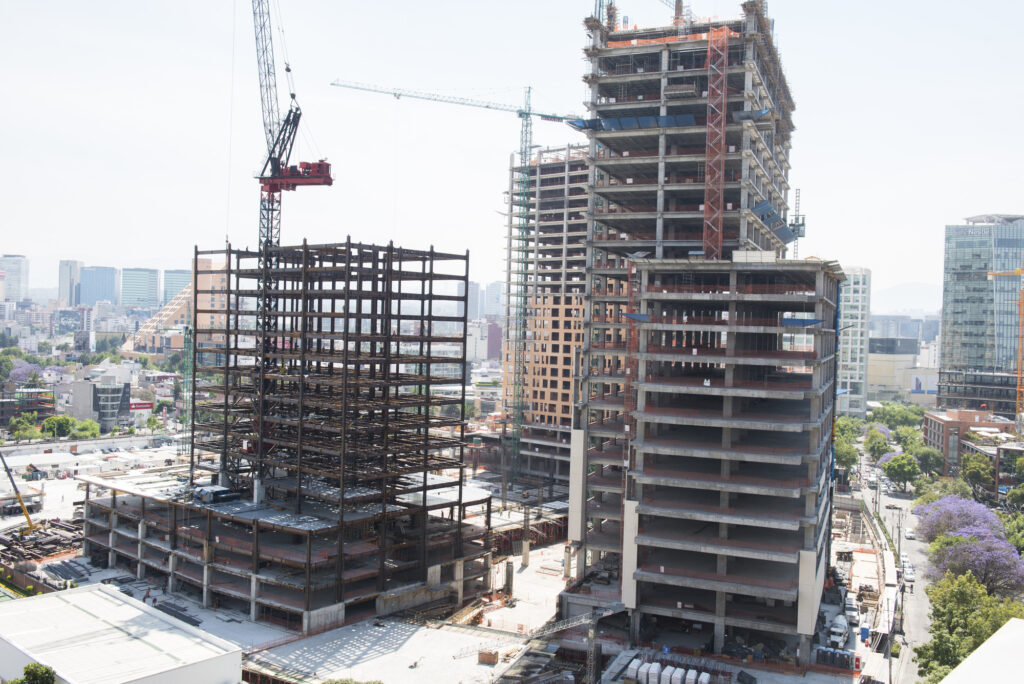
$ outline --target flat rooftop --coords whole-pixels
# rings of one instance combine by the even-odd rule
[[[107,684],[130,681],[233,654],[238,661],[240,674],[241,650],[233,644],[193,627],[123,594],[110,585],[92,585],[69,590],[0,603],[0,639],[17,648],[30,658],[53,668],[60,679],[81,684]],[[6,672],[4,663],[0,663],[0,676],[20,676],[20,665],[16,672]]]
[[[943,680],[943,684],[973,684],[977,682],[1016,681],[1019,674],[1020,665],[1019,650],[1024,641],[1024,619],[1012,618],[983,643],[965,659]]]

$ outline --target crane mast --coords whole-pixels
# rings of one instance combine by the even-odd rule
[[[261,478],[265,453],[263,417],[268,413],[267,398],[272,395],[273,383],[269,378],[276,364],[273,354],[277,344],[277,298],[275,294],[276,280],[270,276],[277,267],[277,249],[281,241],[281,193],[309,185],[332,185],[331,165],[323,159],[312,163],[289,164],[302,114],[294,92],[289,92],[290,104],[284,119],[280,118],[269,0],[252,0],[257,62],[264,133],[267,146],[267,155],[259,178],[261,193],[260,200],[257,317],[257,339],[261,353],[257,359],[259,372],[255,426],[257,460],[254,469],[256,478]],[[285,64],[285,72],[290,73],[290,65]]]
[[[508,309],[506,313],[506,347],[511,356],[510,365],[513,376],[510,395],[505,396],[505,412],[512,425],[503,440],[503,468],[510,460],[514,479],[520,476],[521,469],[520,446],[527,401],[525,388],[527,311],[529,304],[528,258],[530,213],[534,180],[530,164],[532,153],[532,123],[535,116],[547,121],[564,122],[580,120],[580,116],[543,113],[532,110],[531,88],[526,88],[523,106],[471,99],[421,91],[391,88],[355,82],[336,80],[331,85],[344,88],[392,95],[397,98],[405,97],[513,113],[521,119],[519,159],[519,167],[511,199],[511,214],[515,221],[515,230],[510,236]]]

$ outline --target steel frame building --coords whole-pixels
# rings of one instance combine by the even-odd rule
[[[490,494],[462,484],[464,397],[443,398],[432,395],[430,387],[451,382],[437,371],[444,366],[465,367],[465,287],[469,256],[347,242],[338,244],[269,247],[267,259],[250,250],[196,251],[193,310],[196,336],[193,391],[196,409],[190,465],[176,487],[166,487],[167,476],[153,475],[154,484],[132,479],[93,477],[85,481],[113,492],[87,504],[87,552],[108,551],[110,563],[127,562],[138,570],[166,576],[170,587],[189,585],[201,589],[204,603],[215,600],[247,603],[252,617],[286,621],[307,631],[352,618],[445,599],[455,604],[485,591],[489,584]],[[224,269],[203,268],[199,258],[220,256]],[[203,295],[224,298],[212,309],[197,305]],[[224,282],[223,290],[204,289],[203,282]],[[204,281],[212,273],[226,276],[224,281]]]

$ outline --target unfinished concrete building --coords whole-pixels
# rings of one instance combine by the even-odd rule
[[[242,608],[254,619],[274,620],[307,631],[428,603],[456,605],[487,590],[489,583],[490,494],[462,483],[464,397],[443,398],[432,395],[431,386],[450,382],[435,369],[465,362],[466,297],[455,294],[468,278],[468,256],[348,242],[339,244],[273,247],[265,260],[256,252],[230,248],[196,255],[217,255],[226,266],[226,288],[217,292],[226,305],[210,309],[196,307],[196,416],[190,467],[81,478],[109,492],[99,497],[87,490],[86,554],[166,581],[169,589],[199,593],[204,603]]]
[[[587,148],[584,144],[538,150],[527,176],[513,158],[510,174],[508,237],[508,294],[514,290],[513,275],[522,271],[527,289],[526,346],[522,374],[525,390],[524,424],[519,444],[519,461],[512,465],[518,476],[562,483],[569,480],[569,447],[572,416],[574,365],[582,345],[583,295],[585,280],[587,186]],[[503,348],[503,406],[512,406],[513,384],[517,378],[512,366],[514,357],[509,338],[517,327],[508,319],[504,328],[508,332]],[[525,239],[519,240],[514,207],[525,194],[518,186],[526,178],[530,183],[528,214],[529,221]],[[515,314],[515,307],[510,305],[506,310]]]
[[[783,258],[795,234],[786,222],[792,103],[762,1],[743,2],[741,18],[724,21],[693,21],[678,16],[672,26],[629,30],[591,18],[587,20],[591,119],[575,122],[588,135],[590,164],[585,332],[578,407],[572,434],[569,537],[576,549],[576,582],[562,597],[564,615],[621,599],[630,610],[632,639],[653,641],[655,624],[670,625],[715,652],[744,630],[764,638],[783,637],[806,658],[815,628],[825,568],[830,512],[830,433],[834,408],[835,317],[840,269],[820,260],[788,261]]]

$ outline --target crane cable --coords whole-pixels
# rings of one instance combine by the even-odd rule
[[[296,92],[287,44],[279,0],[274,0],[275,10],[277,18],[276,27],[279,34],[279,41],[285,66],[285,73],[290,100],[298,107]],[[319,147],[307,119],[305,125],[299,129],[299,139],[304,139],[317,159],[325,158],[319,153]],[[301,147],[295,151],[301,153]]]

